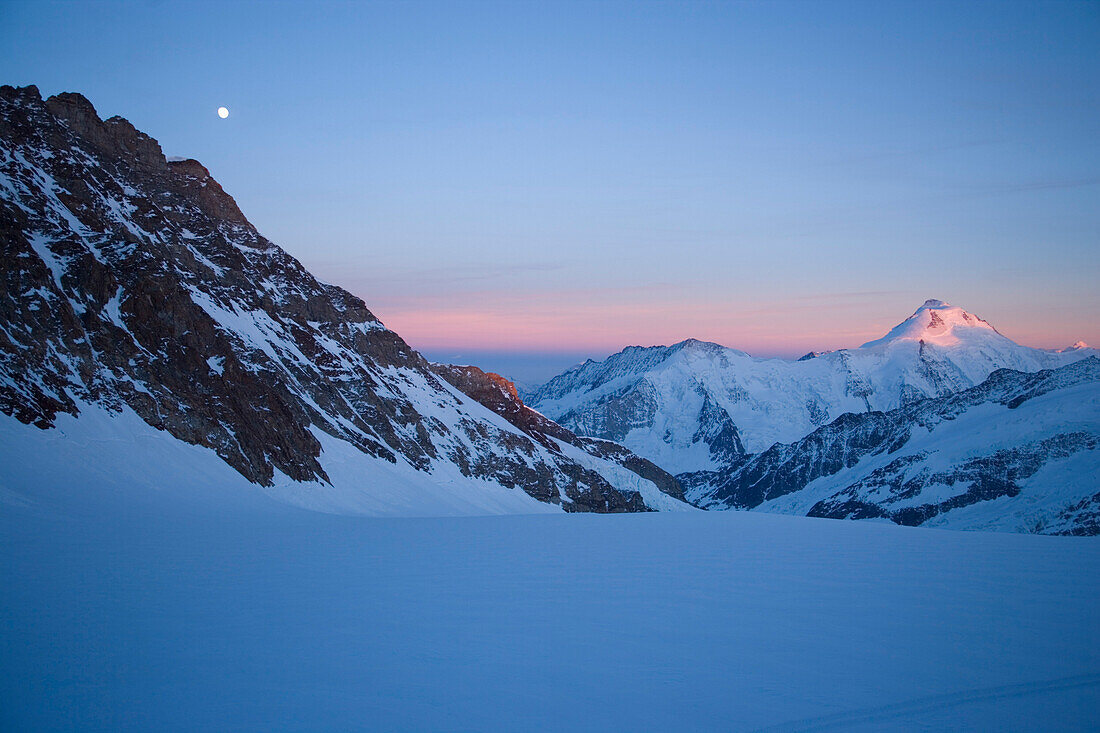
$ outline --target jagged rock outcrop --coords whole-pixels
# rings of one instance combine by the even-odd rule
[[[576,462],[454,388],[396,334],[385,327],[355,295],[315,280],[297,261],[258,233],[205,167],[193,160],[168,162],[156,141],[119,117],[101,120],[88,99],[67,92],[43,101],[36,88],[0,88],[0,412],[48,430],[61,412],[77,416],[87,405],[134,412],[147,423],[185,442],[210,448],[249,480],[266,487],[285,478],[332,490],[322,451],[323,435],[346,442],[372,459],[407,470],[414,481],[428,481],[442,467],[576,511],[640,511],[648,508],[638,490],[618,488],[592,468]],[[341,487],[346,491],[370,491],[371,475],[364,475],[362,487]]]
[[[528,407],[523,403],[514,384],[498,374],[485,372],[475,366],[433,365],[437,372],[461,391],[498,414],[552,451],[559,451],[561,443],[571,445],[600,458],[616,463],[652,483],[662,492],[679,500],[684,500],[683,490],[673,476],[651,462],[636,455],[624,447],[613,442],[579,436]]]

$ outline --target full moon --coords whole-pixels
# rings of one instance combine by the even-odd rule
[[[217,113],[220,118],[224,119],[229,116],[229,109],[223,106],[218,108]]]

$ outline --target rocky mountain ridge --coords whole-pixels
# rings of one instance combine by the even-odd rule
[[[794,443],[775,445],[723,471],[681,476],[692,501],[708,508],[751,509],[845,519],[885,518],[900,524],[1005,529],[1066,534],[1100,534],[1100,358],[1093,356],[1063,367],[1031,373],[1000,369],[978,386],[951,395],[921,400],[888,412],[848,413]]]
[[[547,418],[524,404],[515,385],[499,374],[485,372],[478,367],[434,364],[435,371],[461,391],[504,418],[550,450],[557,450],[567,444],[594,457],[618,464],[659,488],[662,493],[681,501],[685,500],[683,489],[673,476],[651,462],[636,455],[619,444],[601,439],[579,436]]]
[[[234,201],[196,160],[167,161],[156,141],[119,117],[102,121],[89,101],[77,94],[59,94],[44,101],[34,87],[0,87],[0,225],[4,274],[0,284],[0,412],[48,432],[61,413],[78,417],[83,410],[132,411],[148,424],[187,443],[211,449],[247,479],[261,486],[300,484],[316,496],[371,494],[374,464],[398,471],[413,491],[448,476],[518,491],[569,511],[642,511],[648,509],[643,493],[676,502],[636,472],[624,486],[620,472],[635,459],[625,450],[573,457],[546,436],[559,430],[549,422],[529,433],[458,389],[373,315],[358,297],[313,278],[295,259],[254,230]],[[364,467],[361,484],[333,486],[321,444],[346,443]],[[680,493],[671,476],[653,473],[664,488]],[[576,440],[568,450],[587,450]]]

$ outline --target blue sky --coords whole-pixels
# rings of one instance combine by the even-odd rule
[[[880,335],[930,297],[963,305],[1021,342],[1051,348],[1100,335],[1100,3],[354,3],[0,2],[0,82],[85,93],[104,117],[120,114],[161,141],[165,152],[203,161],[257,226],[319,276],[356,292],[389,325],[428,353],[604,355],[624,346],[704,338],[765,355],[852,346]],[[214,113],[221,104],[232,110],[224,122]]]

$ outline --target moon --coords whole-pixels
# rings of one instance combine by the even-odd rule
[[[222,106],[218,108],[217,113],[220,118],[225,119],[229,117],[229,111],[227,107]]]

